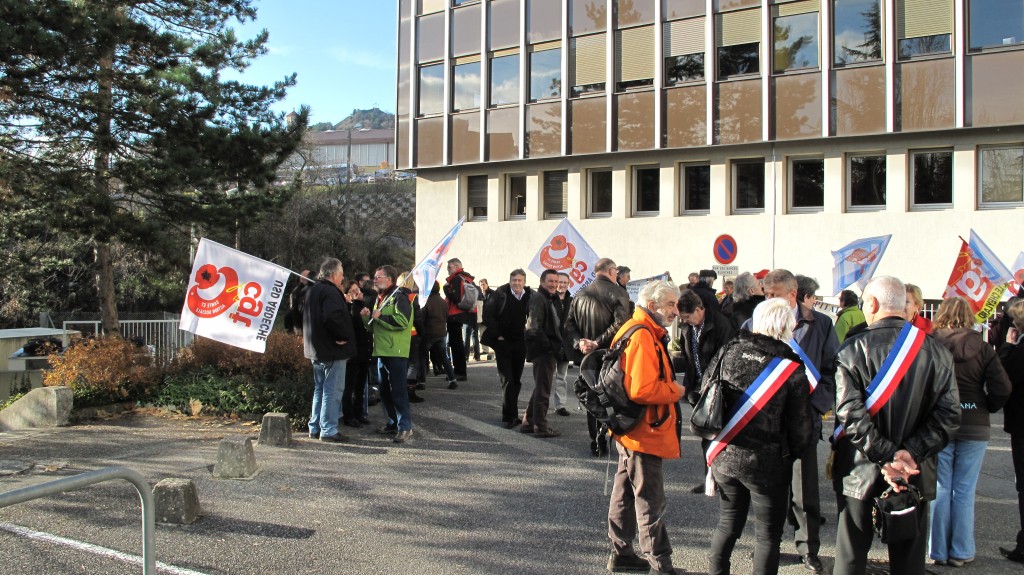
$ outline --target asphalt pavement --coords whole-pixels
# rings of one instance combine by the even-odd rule
[[[142,409],[131,415],[64,428],[0,433],[0,492],[110,466],[125,466],[137,470],[153,484],[166,477],[190,478],[196,483],[204,515],[189,526],[157,526],[155,551],[163,573],[210,574],[321,573],[337,574],[528,575],[604,573],[609,549],[606,532],[608,460],[590,456],[585,416],[571,399],[569,417],[549,416],[562,437],[544,439],[503,428],[500,419],[500,387],[493,362],[470,363],[469,380],[448,391],[443,378],[430,378],[423,403],[413,404],[414,438],[399,446],[373,431],[384,420],[379,406],[371,408],[372,427],[343,430],[352,440],[344,444],[325,444],[297,432],[289,449],[255,445],[259,474],[251,480],[218,480],[211,476],[221,438],[258,437],[258,426],[230,420],[177,417]],[[141,538],[139,498],[130,483],[113,481],[76,491],[0,509],[0,566],[9,574],[140,573]],[[928,567],[937,573],[1018,574],[1024,566],[1001,559],[997,546],[1011,546],[1018,528],[1017,505],[1008,436],[1001,431],[1001,414],[994,417],[992,435],[977,492],[977,560],[963,568]],[[717,500],[689,492],[703,478],[698,439],[685,437],[682,458],[666,462],[667,521],[676,566],[694,574],[708,571],[707,550],[717,519]],[[836,505],[832,489],[822,473],[821,494],[827,523],[822,530],[822,558],[829,569],[834,555]],[[749,573],[754,532],[752,518],[733,555],[733,573]],[[810,573],[798,564],[789,527],[782,543],[782,574]],[[533,387],[528,363],[519,406],[524,409]],[[885,549],[876,542],[871,558],[884,561]],[[829,446],[821,441],[818,459],[826,461]]]

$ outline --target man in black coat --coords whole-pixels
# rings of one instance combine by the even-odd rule
[[[484,306],[483,317],[485,330],[480,342],[495,350],[497,368],[502,387],[502,420],[506,428],[512,429],[521,424],[518,408],[518,400],[521,388],[521,378],[526,359],[525,330],[529,308],[529,302],[533,293],[530,287],[525,287],[526,274],[524,270],[516,269],[511,272],[509,282],[495,290]]]
[[[314,390],[311,415],[308,425],[310,437],[330,442],[339,442],[348,439],[339,433],[338,427],[342,395],[344,391],[347,360],[357,354],[357,344],[348,305],[342,291],[344,272],[341,261],[335,258],[327,258],[321,265],[317,282],[307,289],[303,313],[303,340],[305,357],[311,360],[313,366]]]
[[[558,431],[548,425],[547,416],[552,385],[557,363],[563,357],[561,321],[556,307],[559,299],[557,292],[558,272],[547,268],[542,274],[539,288],[531,297],[529,304],[529,313],[525,330],[525,340],[528,360],[532,363],[535,386],[526,412],[522,432],[533,433],[538,437],[548,438],[560,435]]]
[[[867,329],[847,338],[837,358],[836,387],[836,422],[845,432],[836,440],[833,473],[839,514],[834,575],[864,574],[874,532],[872,526],[872,500],[886,489],[887,483],[898,490],[897,479],[908,482],[918,488],[926,502],[934,498],[936,487],[937,454],[946,446],[952,433],[959,427],[961,411],[951,352],[930,337],[923,337],[916,357],[907,355],[908,366],[895,361],[907,370],[881,407],[875,406],[875,415],[869,414],[867,389],[882,369],[906,322],[903,317],[906,294],[904,283],[892,276],[873,279],[864,289],[863,298]],[[918,521],[914,538],[889,545],[890,572],[908,575],[924,575],[928,532],[928,507],[926,503],[918,507]]]

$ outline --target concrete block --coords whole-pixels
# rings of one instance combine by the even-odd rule
[[[286,413],[275,412],[265,414],[263,418],[258,443],[261,445],[268,445],[278,447],[288,447],[291,441],[291,428],[289,420],[289,415]]]
[[[44,387],[31,390],[23,397],[10,406],[0,412],[0,430],[11,430],[33,428],[56,427],[68,425],[73,405],[73,391],[67,387]]]
[[[156,510],[156,521],[160,523],[189,525],[201,516],[201,510],[196,487],[193,481],[189,479],[173,478],[165,478],[156,484],[153,490]]]
[[[214,478],[227,479],[247,479],[253,477],[257,470],[255,455],[251,440],[247,437],[241,440],[237,439],[225,439],[221,440],[213,473]]]

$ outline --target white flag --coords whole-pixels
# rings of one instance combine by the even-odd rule
[[[419,290],[419,303],[421,307],[425,307],[441,266],[454,238],[465,221],[465,216],[459,220],[422,260],[415,267],[412,271],[412,275]]]
[[[261,353],[265,351],[266,341],[282,303],[285,287],[290,271],[282,267],[203,238],[198,247],[181,316],[180,329],[227,344]]]
[[[539,276],[548,268],[570,275],[570,284],[569,291],[573,295],[594,281],[596,277],[594,267],[599,258],[568,219],[564,218],[544,243],[527,269]]]
[[[639,295],[643,288],[653,281],[670,281],[671,279],[669,274],[666,273],[638,280],[634,280],[627,283],[626,287],[629,298],[633,303],[637,303]]]

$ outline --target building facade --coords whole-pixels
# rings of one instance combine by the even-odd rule
[[[878,270],[921,285],[927,298],[940,298],[964,235],[973,227],[1008,265],[1024,247],[1016,233],[1024,221],[1024,0],[402,0],[398,0],[397,168],[417,170],[417,254],[437,241],[457,218],[468,217],[452,250],[472,272],[502,282],[510,269],[527,265],[559,220],[568,216],[597,252],[632,268],[634,278],[670,271],[677,280],[715,263],[712,245],[720,233],[735,237],[739,270],[785,267],[817,278],[826,292],[831,292],[832,251],[863,236],[894,235]]]

